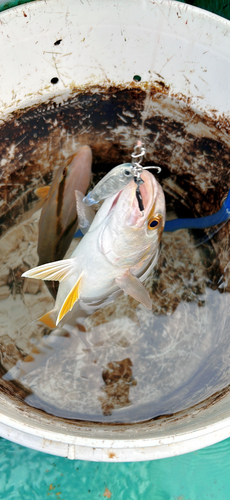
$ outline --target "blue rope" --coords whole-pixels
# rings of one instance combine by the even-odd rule
[[[194,228],[202,229],[217,225],[227,220],[230,216],[230,189],[228,195],[222,206],[219,211],[211,215],[205,217],[197,218],[175,219],[166,222],[164,230],[168,232],[176,231],[177,230],[187,228]]]
[[[177,230],[186,228],[201,229],[211,227],[226,221],[230,216],[230,189],[227,197],[224,201],[222,206],[219,211],[211,215],[205,217],[197,218],[184,218],[186,219],[180,218],[171,220],[166,222],[165,226],[164,231],[168,232],[172,232]],[[80,229],[75,233],[74,238],[80,237],[84,236],[83,235]]]

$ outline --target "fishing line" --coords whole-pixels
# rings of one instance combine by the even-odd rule
[[[208,235],[204,236],[198,244],[194,245],[194,248],[196,248],[207,242],[211,240],[213,236],[219,232],[229,221],[229,219],[227,219],[214,231],[209,233]]]
[[[152,77],[153,70],[155,65],[156,55],[157,54],[153,53],[150,69],[148,72],[150,76],[149,77],[149,81],[148,79],[147,84],[146,95],[144,101],[144,108],[142,114],[140,129],[139,134],[139,141],[142,142],[142,139],[144,134],[144,130],[145,122],[148,116],[151,102],[151,86],[153,83],[153,75]]]
[[[215,231],[209,233],[209,234],[200,239],[199,243],[192,245],[187,245],[180,248],[182,249],[193,248],[197,248],[202,245],[206,243],[211,240],[213,236],[219,232],[229,221],[230,219],[226,219]],[[185,229],[190,229],[186,227],[185,227],[182,228]],[[197,229],[195,228],[190,228],[192,229]]]

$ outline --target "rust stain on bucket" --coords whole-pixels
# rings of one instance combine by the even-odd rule
[[[55,169],[82,144],[89,144],[93,151],[95,180],[114,166],[124,161],[129,161],[132,149],[141,132],[147,148],[146,162],[160,164],[163,168],[162,177],[165,181],[165,192],[175,195],[174,206],[178,205],[172,184],[168,185],[168,177],[184,191],[185,197],[189,188],[188,208],[193,208],[194,215],[206,215],[213,204],[218,205],[227,193],[230,179],[229,122],[224,118],[200,114],[190,106],[189,101],[181,96],[169,96],[169,89],[161,83],[152,87],[148,107],[148,116],[144,116],[144,109],[148,96],[145,86],[139,87],[135,84],[129,88],[115,87],[94,87],[75,94],[62,105],[58,105],[54,101],[17,112],[0,128],[1,134],[0,156],[1,160],[0,181],[1,196],[0,217],[0,229],[3,233],[15,220],[35,199],[34,191],[38,185],[50,183]]]

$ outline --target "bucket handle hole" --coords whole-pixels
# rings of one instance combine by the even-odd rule
[[[59,80],[57,77],[54,77],[49,81],[53,84],[57,84]]]

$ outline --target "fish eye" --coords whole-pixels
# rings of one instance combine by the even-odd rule
[[[131,175],[131,172],[129,170],[125,170],[124,173],[125,177],[126,175],[127,177]]]
[[[153,230],[157,228],[161,222],[162,218],[160,215],[156,215],[156,216],[150,218],[150,220],[148,222],[148,229]]]

